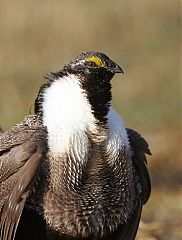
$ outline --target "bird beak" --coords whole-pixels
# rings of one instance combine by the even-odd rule
[[[114,67],[106,67],[106,71],[107,70],[115,74],[116,73],[123,73],[124,74],[123,70],[122,69],[119,65],[114,63],[114,65],[113,63]]]

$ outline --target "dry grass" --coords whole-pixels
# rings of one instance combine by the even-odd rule
[[[42,75],[47,72],[56,70],[76,55],[85,50],[98,50],[106,53],[122,65],[125,75],[116,77],[113,83],[113,103],[115,107],[123,116],[127,126],[134,128],[141,132],[149,141],[153,155],[148,162],[152,178],[153,187],[151,198],[148,204],[144,207],[143,220],[138,236],[140,240],[158,239],[179,240],[182,236],[180,229],[182,211],[181,192],[180,186],[182,178],[181,172],[182,168],[180,142],[180,57],[179,48],[180,44],[179,33],[179,1],[161,0],[147,1],[117,0],[113,2],[108,0],[104,1],[70,1],[62,0],[26,1],[20,0],[8,1],[0,0],[0,97],[0,124],[3,128],[7,128],[19,121],[28,113],[42,80]]]

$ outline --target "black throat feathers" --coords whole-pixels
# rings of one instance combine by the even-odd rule
[[[53,82],[63,77],[68,77],[70,73],[71,74],[74,74],[80,81],[80,83],[79,83],[81,87],[85,92],[92,109],[94,116],[98,121],[99,125],[105,126],[106,124],[107,119],[106,117],[109,110],[110,104],[111,98],[112,100],[111,89],[111,85],[110,81],[113,76],[113,74],[106,71],[101,71],[90,74],[75,73],[75,72],[70,71],[66,70],[62,70],[57,72],[51,73],[45,76],[45,78],[47,81],[46,83],[42,85],[40,89],[37,97],[35,101],[35,113],[40,115],[41,117],[42,115],[42,110],[43,96],[45,89],[51,86],[52,82]]]

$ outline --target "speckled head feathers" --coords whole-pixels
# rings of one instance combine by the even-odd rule
[[[103,53],[91,51],[87,51],[89,52],[84,52],[79,55],[75,58],[68,64],[64,66],[64,69],[80,72],[88,73],[94,71],[105,71],[115,73],[123,73],[123,71],[120,66],[113,61],[106,55]]]

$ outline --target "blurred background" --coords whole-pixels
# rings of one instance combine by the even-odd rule
[[[182,191],[181,187],[182,177],[182,169],[180,137],[180,12],[180,1],[162,0],[140,0],[136,1],[128,0],[103,0],[97,1],[79,0],[75,1],[63,0],[41,0],[37,1],[15,0],[11,1],[0,0],[0,126],[5,130],[23,119],[25,115],[29,113],[39,88],[43,81],[43,74],[62,68],[64,64],[83,51],[93,50],[104,52],[121,65],[125,73],[124,75],[117,75],[113,81],[113,104],[116,110],[123,116],[126,126],[137,130],[148,140],[153,156],[148,158],[148,163],[152,181],[152,192],[150,200],[144,208],[140,229],[137,236],[137,240],[175,240],[182,239]]]

